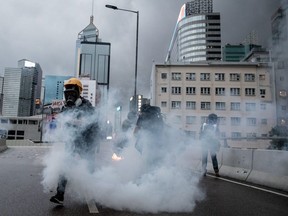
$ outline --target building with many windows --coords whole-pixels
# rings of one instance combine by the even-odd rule
[[[78,39],[76,41],[75,66],[75,77],[82,78],[88,78],[91,80],[96,80],[97,85],[101,92],[103,98],[108,98],[108,94],[110,75],[110,48],[111,44],[106,42],[102,42],[99,36],[99,31],[96,27],[93,22],[93,16],[91,16],[89,25],[84,28],[78,35]]]
[[[217,62],[208,62],[204,63],[177,64],[155,64],[151,76],[151,104],[161,107],[162,112],[166,118],[166,122],[179,128],[196,138],[198,138],[200,127],[210,113],[218,114],[221,133],[222,137],[232,138],[251,137],[267,137],[270,130],[276,124],[275,109],[275,104],[273,94],[273,84],[270,69],[267,64],[252,63],[248,62],[239,63]]]
[[[64,81],[69,79],[73,76],[66,76],[46,75],[45,78],[45,96],[43,100],[43,104],[47,104],[51,103],[56,100],[63,100],[64,92]]]
[[[175,28],[170,45],[166,59],[166,62],[170,61],[172,51],[173,51],[175,41],[177,45],[176,56],[176,61],[183,62],[194,62],[212,60],[221,60],[221,32],[220,13],[213,13],[213,4],[212,0],[194,0],[185,4],[181,8]]]
[[[41,96],[42,74],[42,70],[39,64],[25,59],[23,59],[18,61],[18,68],[7,67],[5,68],[4,77],[3,95],[4,95],[3,101],[3,105],[2,116],[30,116],[35,115],[36,109],[36,100],[40,100]]]

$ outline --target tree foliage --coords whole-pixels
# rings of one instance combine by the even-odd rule
[[[286,150],[288,150],[288,129],[286,126],[282,126],[278,125],[274,127],[269,132],[269,136],[273,138],[270,142],[270,144],[269,149]]]

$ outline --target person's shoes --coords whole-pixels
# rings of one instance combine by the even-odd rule
[[[215,176],[218,177],[220,177],[219,172],[215,172]]]
[[[64,194],[61,194],[57,192],[57,194],[56,195],[51,197],[50,200],[52,202],[58,204],[63,205],[64,198]]]

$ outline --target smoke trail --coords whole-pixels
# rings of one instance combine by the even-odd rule
[[[189,164],[193,158],[187,157],[187,152],[195,149],[185,143],[182,134],[172,128],[166,128],[164,136],[157,135],[157,137],[144,133],[141,139],[143,150],[141,155],[135,148],[135,139],[128,129],[126,136],[128,139],[125,147],[120,153],[123,160],[119,161],[112,161],[113,145],[105,140],[101,141],[100,149],[93,161],[87,159],[75,154],[68,147],[75,133],[72,129],[65,127],[65,123],[75,120],[70,116],[66,116],[57,118],[60,123],[57,130],[53,131],[53,136],[50,136],[50,140],[54,143],[49,153],[45,157],[42,183],[45,193],[56,188],[59,175],[64,174],[68,181],[67,189],[65,194],[66,198],[73,199],[84,202],[87,197],[104,206],[118,210],[128,210],[138,212],[149,212],[153,213],[162,212],[191,212],[195,206],[196,201],[204,199],[204,195],[198,186],[200,175],[192,172]],[[84,121],[87,126],[93,121],[97,121],[97,117],[94,118],[90,116]],[[88,168],[92,162],[95,166],[94,173]],[[186,157],[187,161],[182,158]]]

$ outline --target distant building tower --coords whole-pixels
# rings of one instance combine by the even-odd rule
[[[195,0],[182,5],[179,15],[172,38],[166,59],[166,62],[170,61],[171,55],[175,42],[177,42],[176,60],[180,62],[195,62],[200,61],[221,60],[221,36],[220,13],[213,13],[213,4],[212,0]]]
[[[75,76],[81,78],[88,78],[91,80],[95,80],[97,84],[97,87],[101,93],[102,102],[106,102],[108,97],[109,82],[110,70],[110,48],[111,44],[106,42],[101,42],[101,39],[99,37],[99,31],[93,23],[93,14],[90,18],[90,22],[88,26],[81,31],[78,35],[78,38],[76,42],[76,48],[75,71]],[[93,94],[96,95],[96,92]]]
[[[250,44],[244,45],[246,44],[240,44],[236,45],[226,44],[222,49],[222,59],[223,61],[232,62],[239,62],[243,60],[253,49],[260,49],[261,47],[260,45]]]
[[[39,64],[24,59],[18,61],[18,68],[5,68],[4,77],[4,83],[3,92],[4,96],[3,101],[3,116],[31,116],[35,114],[35,102],[41,98],[42,71],[42,70]]]
[[[45,96],[43,100],[44,105],[47,104],[51,103],[55,100],[63,100],[64,90],[64,81],[69,79],[73,76],[62,76],[49,75],[45,76]]]
[[[278,125],[280,125],[288,127],[288,87],[287,83],[288,79],[288,72],[287,74],[288,66],[288,50],[287,52],[288,41],[287,37],[288,33],[288,26],[287,22],[288,12],[288,5],[287,1],[283,1],[281,6],[274,14],[271,19],[272,31],[272,43],[273,47],[272,54],[273,61],[275,62],[274,67],[275,85],[276,109],[277,117],[277,121]]]

